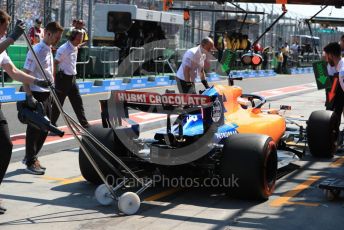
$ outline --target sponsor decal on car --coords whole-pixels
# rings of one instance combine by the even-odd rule
[[[230,124],[226,124],[218,128],[218,130],[214,137],[215,137],[216,141],[219,141],[230,136],[234,134],[236,134],[239,132],[236,130],[238,127],[238,125],[234,123],[228,123]]]
[[[187,105],[196,105],[194,106],[209,105],[211,102],[211,97],[203,95],[183,94],[165,94],[161,95],[157,93],[141,92],[134,92],[120,91],[115,92],[115,100],[119,102],[135,103],[146,104],[152,104],[159,105],[157,104],[172,105],[178,105],[182,106]]]
[[[216,123],[220,121],[222,114],[222,107],[221,103],[217,97],[213,104],[211,116],[213,121]]]

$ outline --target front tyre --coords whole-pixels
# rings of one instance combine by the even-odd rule
[[[307,136],[308,144],[311,154],[315,157],[328,158],[332,158],[336,152],[338,147],[339,127],[339,119],[337,115],[332,111],[314,111],[310,116],[307,125]]]

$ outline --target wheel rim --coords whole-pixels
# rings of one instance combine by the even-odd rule
[[[126,192],[119,198],[118,203],[118,207],[120,211],[127,215],[131,215],[135,214],[138,210],[140,206],[140,199],[138,195],[132,192]]]
[[[110,205],[113,201],[113,199],[110,192],[105,184],[101,184],[103,185],[99,185],[95,191],[95,196],[97,201],[101,204],[107,206],[105,205]]]

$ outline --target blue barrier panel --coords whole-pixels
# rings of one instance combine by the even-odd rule
[[[157,76],[159,77],[155,77],[155,86],[169,86],[170,84],[170,80],[169,76]]]
[[[105,91],[117,90],[121,90],[123,89],[122,85],[122,81],[124,80],[121,79],[107,79],[109,80],[104,80],[102,86],[103,86]]]
[[[124,78],[121,84],[121,88],[124,90],[128,90],[132,89],[131,79],[129,78]]]
[[[106,91],[103,86],[92,86],[91,91],[91,93],[98,93],[105,92]]]
[[[176,77],[170,77],[169,80],[169,84],[172,85],[176,85],[177,84],[175,78]]]
[[[259,77],[266,77],[267,75],[265,71],[266,70],[258,70],[258,74],[257,72],[258,76]]]
[[[277,75],[275,71],[272,69],[271,69],[267,70],[268,77],[269,76],[276,76]]]
[[[26,93],[24,92],[16,92],[16,88],[10,87],[3,87],[5,88],[0,88],[0,102],[3,103],[8,102],[21,101],[25,100],[26,96],[25,98]]]
[[[148,77],[146,84],[147,89],[148,88],[155,87],[157,86],[156,81],[156,77]]]
[[[249,71],[248,73],[248,77],[251,78],[257,77],[258,75],[256,71]]]
[[[79,91],[81,95],[88,94],[98,93],[103,92],[105,91],[104,86],[100,85],[101,86],[95,86],[94,87],[93,82],[80,82],[79,84],[78,82],[79,90]]]
[[[298,72],[296,68],[292,68],[290,69],[291,73],[292,74],[298,74]]]
[[[76,83],[78,84],[80,94],[87,94],[92,93],[91,89],[93,85],[93,82],[80,82]]]
[[[144,77],[140,78],[132,78],[131,81],[131,85],[132,89],[136,89],[145,88],[147,87],[147,83],[148,77]]]
[[[242,71],[242,77],[245,78],[249,78],[249,76],[250,76],[248,71],[244,71],[243,73]],[[239,77],[240,77],[240,76],[239,75]]]
[[[210,73],[208,79],[210,79],[208,80],[212,82],[216,81],[220,81],[221,79],[218,74],[214,73]]]
[[[243,77],[243,73],[239,71],[234,71],[230,73],[232,77]]]

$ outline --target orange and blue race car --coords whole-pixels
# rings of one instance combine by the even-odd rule
[[[296,123],[280,115],[278,110],[263,110],[262,106],[267,101],[262,96],[250,94],[243,94],[241,88],[236,86],[215,85],[199,94],[179,94],[169,91],[164,94],[149,92],[127,91],[112,91],[109,99],[100,101],[101,106],[102,126],[93,126],[88,131],[99,140],[118,158],[134,171],[139,173],[142,178],[162,175],[168,178],[216,178],[221,181],[236,178],[236,182],[227,188],[220,183],[214,186],[219,186],[233,196],[245,199],[252,199],[267,200],[274,190],[276,179],[283,168],[303,155],[303,153],[289,147],[286,142],[295,136],[295,130],[288,128],[289,122]],[[307,141],[312,154],[321,157],[331,157],[335,153],[339,134],[338,118],[332,111],[316,111],[311,114],[306,130],[301,126],[297,131],[299,140]],[[157,113],[166,114],[166,120],[161,125],[161,129],[154,131],[150,137],[140,137],[140,125],[129,119],[129,110],[137,110],[149,113]],[[114,175],[118,178],[125,176],[117,161],[103,151],[93,147],[91,142],[87,137],[83,137],[84,144],[90,151],[94,160],[104,175]],[[86,180],[99,185],[102,180],[81,149],[79,159],[81,173]]]

